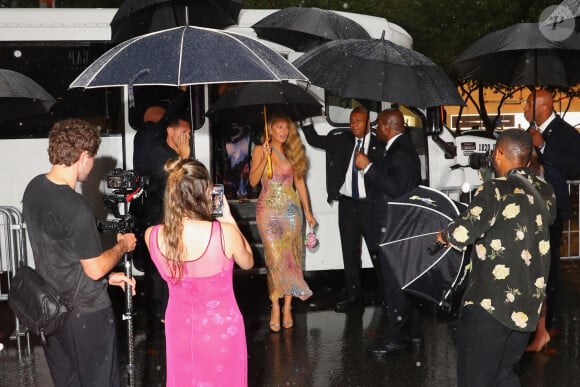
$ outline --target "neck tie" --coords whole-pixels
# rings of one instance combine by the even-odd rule
[[[355,160],[356,154],[353,155],[352,172],[352,198],[355,199],[359,199],[358,180],[358,170],[355,164]],[[358,139],[357,142],[355,149],[355,152],[359,150],[360,150],[361,144],[361,139]]]

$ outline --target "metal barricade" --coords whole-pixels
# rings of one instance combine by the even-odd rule
[[[20,265],[28,265],[26,241],[26,231],[21,212],[15,207],[0,206],[0,301],[7,301],[10,288],[10,283]],[[21,357],[21,337],[26,336],[28,354],[31,353],[30,339],[29,332],[15,318],[15,330],[9,339],[17,341],[19,357]]]
[[[571,201],[572,213],[572,217],[568,221],[564,223],[563,237],[563,241],[565,244],[565,248],[566,254],[562,253],[561,257],[564,259],[580,259],[580,234],[579,230],[580,216],[580,193],[579,195],[580,180],[572,180],[567,182]]]

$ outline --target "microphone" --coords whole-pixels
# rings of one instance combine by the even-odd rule
[[[428,247],[427,250],[430,255],[434,255],[438,253],[439,251],[445,247],[445,245],[439,242],[436,242],[436,243]]]

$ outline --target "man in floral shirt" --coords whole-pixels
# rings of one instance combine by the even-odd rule
[[[513,368],[524,352],[530,333],[534,331],[538,320],[550,264],[550,248],[548,227],[554,220],[556,213],[554,190],[543,179],[533,175],[527,167],[530,162],[533,146],[529,135],[524,131],[514,129],[504,131],[499,138],[492,157],[492,164],[497,178],[486,181],[480,186],[466,211],[437,236],[439,242],[464,250],[470,244],[475,244],[470,266],[470,276],[457,325],[457,365],[459,386],[519,386],[519,380]],[[515,177],[507,177],[514,174],[521,174],[534,186],[544,200],[538,200],[530,188]]]

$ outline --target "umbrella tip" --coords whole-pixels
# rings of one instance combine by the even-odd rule
[[[185,26],[189,26],[189,18],[188,7],[189,6],[185,5]]]
[[[385,40],[385,30],[382,31],[381,40]]]

